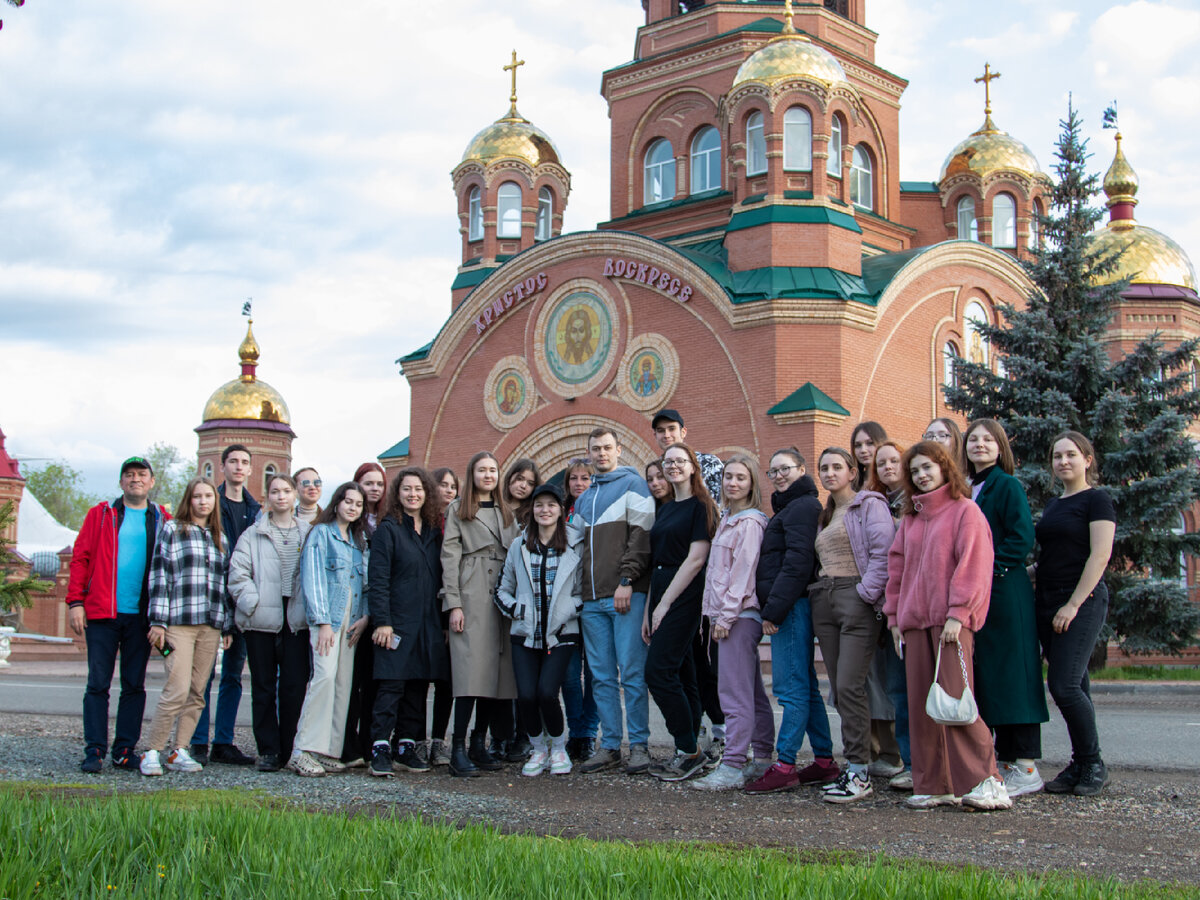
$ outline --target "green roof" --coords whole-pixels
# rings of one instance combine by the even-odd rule
[[[409,456],[409,450],[410,438],[406,437],[376,457],[380,459],[388,459]]]
[[[429,354],[436,338],[422,347],[396,360],[396,363],[402,365],[407,362],[414,361],[426,358]]]
[[[912,250],[866,257],[862,261],[862,276],[866,290],[877,300],[883,291],[898,272],[909,262],[929,248],[920,248]]]
[[[623,216],[601,223],[598,227],[604,230],[607,226],[652,214],[693,204],[702,203],[716,198],[732,196],[730,192],[726,190],[715,189],[688,195],[680,198],[650,204],[634,210]]]
[[[867,290],[861,277],[827,267],[768,267],[732,273],[728,267],[727,251],[720,241],[712,240],[674,249],[704,269],[726,292],[733,303],[737,304],[778,297],[851,300],[874,305],[877,298]]]
[[[823,411],[847,416],[851,413],[810,382],[806,382],[803,386],[766,411],[770,415],[810,411]]]
[[[489,276],[498,267],[494,266],[483,267],[473,263],[475,267],[458,273],[452,284],[451,289],[456,290],[463,288],[473,288],[479,284]]]
[[[853,216],[822,206],[789,206],[773,204],[736,212],[732,216],[725,230],[734,231],[775,223],[827,224],[861,234],[862,230]]]
[[[903,193],[939,193],[939,189],[937,183],[933,182],[919,181],[900,181],[900,191]]]

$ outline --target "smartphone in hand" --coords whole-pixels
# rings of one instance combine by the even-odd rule
[[[165,659],[173,652],[173,646],[164,640],[163,644],[158,648],[161,656]]]

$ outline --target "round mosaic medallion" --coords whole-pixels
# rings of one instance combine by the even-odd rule
[[[520,422],[536,406],[536,393],[530,371],[524,359],[519,356],[509,356],[497,361],[486,381],[484,388],[484,406],[487,417],[494,426],[502,430],[510,429]]]
[[[637,336],[631,341],[622,361],[617,387],[617,393],[621,400],[629,406],[640,411],[660,410],[666,404],[678,385],[679,375],[678,355],[670,341],[660,334],[643,334]]]
[[[540,316],[536,332],[540,345],[534,349],[540,372],[552,389],[564,396],[579,396],[595,388],[610,369],[615,343],[614,325],[616,314],[611,302],[587,289],[573,289],[546,305]]]

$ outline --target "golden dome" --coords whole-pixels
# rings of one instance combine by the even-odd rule
[[[1123,250],[1115,271],[1106,275],[1099,283],[1108,284],[1129,276],[1131,283],[1181,286],[1195,291],[1197,287],[1195,271],[1187,253],[1173,240],[1155,229],[1140,225],[1130,218],[1111,222],[1104,228],[1097,231],[1092,238],[1092,248],[1104,254],[1114,253]]]
[[[982,127],[960,143],[950,152],[942,166],[939,182],[951,176],[964,173],[973,174],[982,179],[995,172],[1003,170],[1015,171],[1030,176],[1041,174],[1041,169],[1032,151],[1022,142],[996,127],[988,114]]]
[[[514,158],[523,160],[534,167],[544,163],[560,163],[558,151],[547,134],[518,114],[514,103],[506,116],[489,125],[476,134],[469,143],[463,155],[462,162],[476,161],[485,165],[501,158]]]
[[[1116,143],[1116,151],[1114,159],[1105,175],[1103,182],[1103,189],[1109,200],[1109,206],[1115,203],[1137,203],[1136,196],[1139,184],[1138,176],[1125,156],[1121,147],[1122,135],[1118,132],[1115,137]]]
[[[270,385],[258,379],[255,372],[260,352],[259,347],[253,335],[251,319],[246,336],[239,347],[239,353],[242,372],[240,377],[223,385],[212,394],[205,405],[203,416],[203,422],[222,419],[256,420],[290,424],[290,412],[282,396]]]
[[[807,77],[829,84],[846,81],[844,69],[832,54],[813,43],[804,35],[785,32],[756,51],[743,62],[733,81],[734,89],[745,83],[754,82],[769,85],[788,78]]]

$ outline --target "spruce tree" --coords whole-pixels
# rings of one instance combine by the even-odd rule
[[[1200,414],[1200,392],[1192,378],[1192,362],[1200,341],[1189,340],[1168,351],[1155,333],[1126,356],[1112,361],[1105,347],[1106,332],[1128,281],[1109,282],[1120,257],[1096,252],[1089,237],[1104,214],[1093,202],[1099,191],[1099,176],[1087,173],[1088,150],[1077,111],[1070,105],[1056,147],[1055,177],[1048,212],[1041,220],[1044,243],[1023,266],[1035,285],[1022,308],[1001,303],[999,324],[979,323],[979,329],[1003,363],[1004,375],[961,359],[955,362],[956,385],[946,386],[947,405],[971,418],[990,417],[1001,421],[1008,436],[1036,518],[1055,491],[1048,464],[1053,436],[1069,428],[1088,435],[1098,452],[1100,483],[1112,495],[1118,518],[1114,551],[1106,577],[1111,596],[1106,634],[1131,653],[1177,653],[1194,643],[1200,627],[1200,604],[1190,602],[1180,577],[1181,555],[1200,553],[1200,533],[1181,533],[1181,514],[1200,498],[1200,477],[1196,447],[1186,432]]]
[[[10,568],[12,561],[9,549],[12,543],[0,537],[0,625],[8,625],[15,626],[19,620],[19,610],[31,608],[33,600],[31,594],[46,592],[51,589],[32,574],[20,575]],[[16,507],[10,499],[0,506],[0,534],[13,523],[16,517]]]

